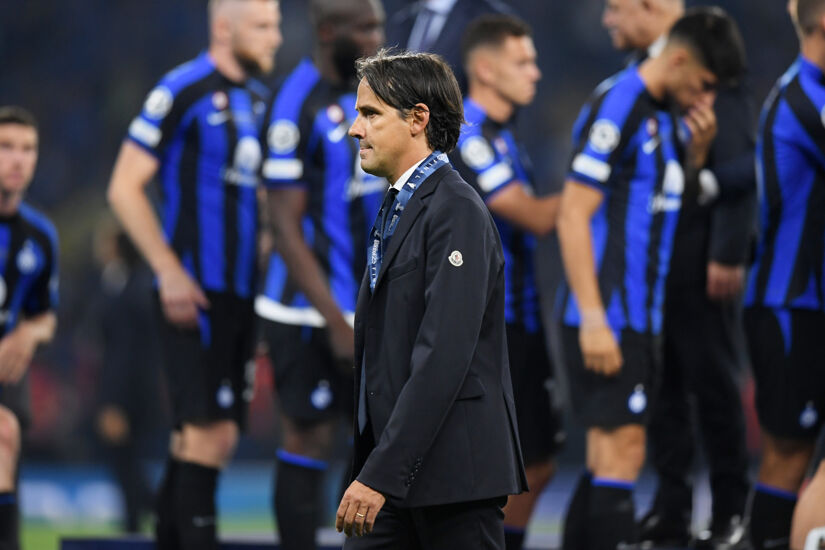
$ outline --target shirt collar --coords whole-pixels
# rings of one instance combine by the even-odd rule
[[[399,192],[413,173],[429,156],[428,155],[422,159],[418,162],[413,164],[405,173],[400,176],[401,177],[391,186]]]
[[[441,15],[448,15],[454,6],[457,0],[426,0],[424,4],[426,8]]]

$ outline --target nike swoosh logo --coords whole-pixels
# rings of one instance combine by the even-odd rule
[[[215,112],[208,115],[207,120],[208,124],[213,126],[217,126],[222,124],[228,121],[230,117],[229,111],[221,111],[219,112]]]
[[[645,154],[650,154],[654,152],[656,148],[660,145],[661,141],[660,137],[654,137],[647,141],[643,146],[643,150]]]
[[[328,139],[333,143],[337,143],[347,135],[348,128],[344,123],[334,129],[329,131],[327,134]]]

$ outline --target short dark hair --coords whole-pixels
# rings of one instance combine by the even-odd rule
[[[435,54],[381,49],[375,56],[359,59],[357,63],[358,79],[365,79],[370,88],[381,101],[397,110],[402,118],[406,118],[417,103],[424,103],[429,109],[429,122],[426,128],[427,145],[446,154],[455,148],[464,121],[462,96],[453,72],[443,58]]]
[[[15,124],[30,127],[36,130],[38,129],[37,121],[33,114],[24,108],[17,106],[0,106],[0,125],[11,124]]]
[[[744,43],[736,23],[725,11],[717,7],[697,7],[689,10],[672,27],[669,34],[669,42],[678,42],[690,48],[697,57],[700,63],[717,77],[721,85],[733,85],[742,77],[746,69],[746,60]]]
[[[513,37],[518,38],[526,36],[532,36],[532,29],[526,22],[516,16],[503,14],[490,14],[480,16],[473,20],[464,32],[462,37],[461,48],[462,60],[465,66],[471,53],[480,47],[500,47],[507,38]]]
[[[815,31],[819,24],[825,10],[825,0],[798,0],[797,5],[797,13],[796,15],[799,27],[804,34],[809,34]]]

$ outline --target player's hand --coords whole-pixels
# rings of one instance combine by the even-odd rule
[[[162,308],[165,316],[171,323],[182,328],[193,328],[197,326],[199,309],[209,309],[209,303],[202,289],[186,271],[180,266],[175,266],[158,273],[159,291]]]
[[[355,480],[348,488],[343,496],[336,515],[336,530],[339,532],[343,531],[348,538],[353,535],[362,536],[372,532],[376,518],[386,499],[382,494]]]
[[[579,328],[579,340],[585,367],[599,374],[607,376],[614,376],[620,371],[623,361],[621,351],[610,327],[606,323],[600,326]]]
[[[740,294],[744,288],[745,268],[741,265],[727,265],[712,261],[707,265],[707,295],[711,300],[722,301],[731,300]]]
[[[29,329],[28,325],[24,321],[0,340],[0,383],[18,383],[23,376],[31,361],[37,346],[37,340]]]
[[[687,161],[694,169],[699,169],[705,166],[710,149],[717,132],[717,121],[711,100],[700,100],[686,112],[684,120],[691,133],[691,140],[687,148]]]
[[[354,330],[346,321],[343,317],[338,320],[328,324],[328,335],[333,356],[337,364],[344,374],[351,376],[354,363]]]

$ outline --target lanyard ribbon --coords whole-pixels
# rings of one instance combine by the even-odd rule
[[[390,202],[394,189],[390,189],[379,212],[375,221],[370,235],[372,240],[368,254],[368,265],[370,281],[370,291],[374,290],[378,277],[386,248],[397,227],[401,214],[415,191],[430,175],[449,162],[447,156],[439,151],[434,151],[419,165],[391,202]]]

